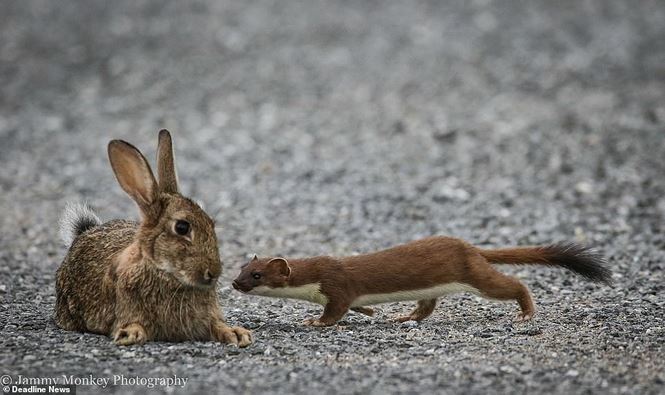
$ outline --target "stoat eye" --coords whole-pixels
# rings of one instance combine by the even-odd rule
[[[257,280],[261,278],[261,274],[260,273],[256,273],[256,272],[252,274],[252,277]]]
[[[174,229],[175,233],[181,236],[186,236],[189,234],[191,227],[190,223],[184,220],[178,220],[175,222]]]

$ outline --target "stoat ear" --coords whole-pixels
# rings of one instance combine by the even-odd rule
[[[274,258],[269,261],[267,265],[275,267],[278,269],[278,273],[288,278],[289,277],[291,273],[291,269],[289,265],[287,260],[284,258],[278,257],[280,258]]]
[[[258,258],[256,254],[255,253],[251,261],[254,262],[254,261],[258,261]]]

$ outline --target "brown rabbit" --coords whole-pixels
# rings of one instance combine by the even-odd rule
[[[179,194],[170,133],[163,129],[159,132],[158,155],[158,184],[146,159],[135,147],[121,140],[112,140],[107,147],[112,168],[121,187],[138,205],[141,215],[141,223],[124,220],[114,220],[103,224],[89,208],[82,206],[68,208],[61,222],[63,239],[71,244],[67,255],[57,272],[55,320],[65,330],[90,332],[110,335],[118,345],[140,344],[149,341],[214,340],[245,347],[251,343],[251,332],[241,327],[230,327],[225,324],[217,298],[216,284],[221,272],[221,265],[213,221],[197,204]]]

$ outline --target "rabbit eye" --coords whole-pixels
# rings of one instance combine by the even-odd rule
[[[261,274],[259,273],[254,273],[253,272],[252,277],[257,280],[261,278]]]
[[[189,234],[191,226],[190,223],[184,220],[177,220],[174,226],[174,232],[181,236],[185,236]]]

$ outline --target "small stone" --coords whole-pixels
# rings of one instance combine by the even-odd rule
[[[401,324],[402,327],[412,328],[416,328],[418,326],[418,322],[414,320],[408,320],[410,321],[406,321]]]
[[[578,183],[575,186],[575,190],[580,193],[583,194],[589,194],[593,192],[593,186],[590,182],[583,181]]]

